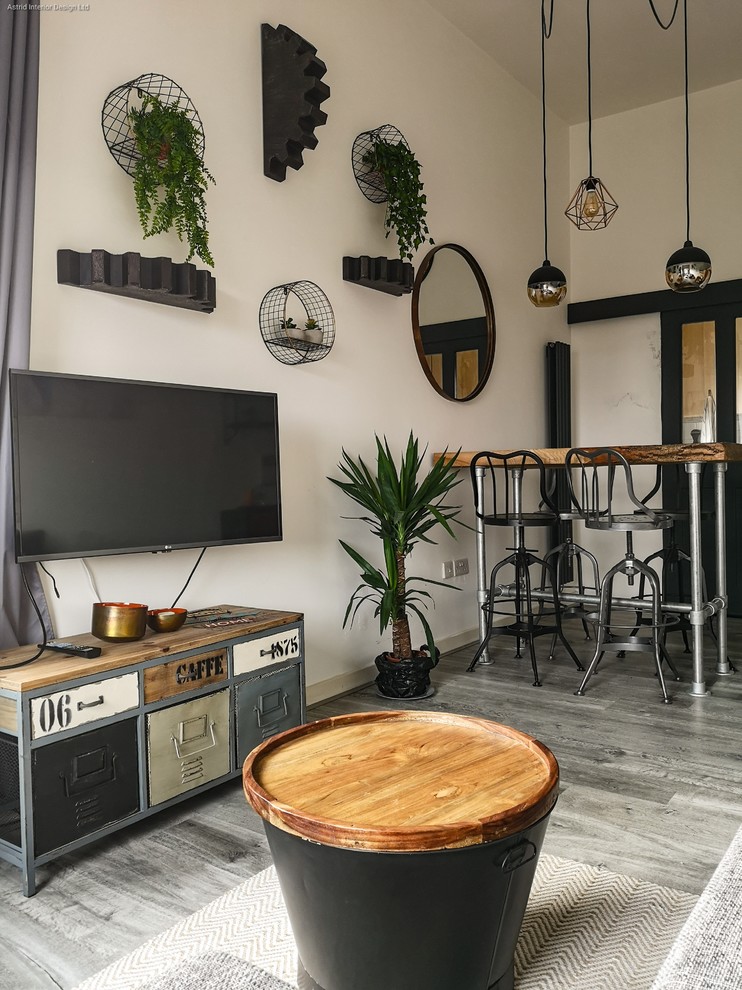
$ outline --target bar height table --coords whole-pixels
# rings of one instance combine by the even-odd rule
[[[716,674],[724,675],[732,673],[727,650],[727,612],[725,478],[728,463],[742,461],[742,444],[722,442],[692,444],[612,445],[633,465],[684,464],[689,480],[691,583],[691,607],[677,603],[663,603],[670,610],[687,612],[693,632],[693,678],[690,694],[701,698],[707,694],[703,665],[703,629],[706,618],[715,614],[718,620]],[[703,464],[710,464],[714,472],[716,569],[716,597],[711,601],[703,601],[701,550],[701,472]],[[486,633],[486,618],[482,611],[488,593],[484,525],[476,519],[476,538],[479,628],[481,639]],[[548,468],[564,468],[568,448],[532,448]],[[453,461],[455,467],[468,469],[477,452],[461,452]],[[475,473],[481,501],[483,495],[484,469]],[[478,663],[490,663],[486,649]],[[585,596],[570,595],[570,599],[589,598]]]

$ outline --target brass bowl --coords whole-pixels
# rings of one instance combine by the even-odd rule
[[[117,602],[98,602],[93,604],[91,633],[98,638],[110,642],[121,642],[138,640],[144,636],[146,629],[148,606],[144,604]]]
[[[147,616],[147,624],[154,632],[172,632],[182,627],[188,614],[186,608],[164,608],[149,610]]]

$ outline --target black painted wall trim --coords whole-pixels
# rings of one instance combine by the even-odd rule
[[[653,313],[667,312],[742,302],[742,278],[716,283],[712,282],[699,292],[682,294],[676,293],[669,289],[665,290],[628,295],[569,304],[567,310],[567,323],[574,324]]]

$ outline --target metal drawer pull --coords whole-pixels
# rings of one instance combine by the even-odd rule
[[[288,694],[284,693],[281,700],[283,709],[282,713],[275,716],[276,709],[275,707],[270,710],[270,714],[274,716],[263,721],[260,716],[267,714],[263,709],[264,696],[260,698],[260,704],[254,707],[257,717],[257,721],[259,727],[279,721],[288,714]]]
[[[276,647],[274,643],[269,650],[265,650],[261,649],[259,655],[262,657],[268,655],[272,657],[275,655]]]
[[[100,695],[96,700],[86,703],[78,700],[77,706],[77,710],[81,711],[85,709],[95,707],[104,703],[104,696]]]
[[[205,751],[216,746],[217,742],[215,736],[215,722],[211,721],[209,724],[209,729],[211,737],[211,741],[197,749],[192,750],[186,754],[189,757]],[[183,758],[178,739],[173,735],[171,735],[171,741],[173,742],[176,754],[179,760]]]

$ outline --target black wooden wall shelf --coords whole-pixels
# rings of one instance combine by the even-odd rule
[[[366,198],[375,203],[387,202],[388,196],[385,183],[380,173],[374,169],[364,159],[373,149],[375,141],[382,140],[392,144],[401,144],[410,149],[403,135],[397,128],[390,124],[384,124],[372,130],[360,133],[354,140],[351,156],[354,176],[361,191]]]
[[[326,71],[325,63],[316,57],[316,48],[283,24],[275,28],[265,23],[261,27],[262,54],[264,175],[277,181],[284,181],[287,166],[297,170],[303,166],[303,149],[315,149],[319,141],[314,133],[316,127],[326,123],[327,115],[319,106],[330,97],[330,89],[321,79]]]
[[[343,280],[397,296],[412,292],[414,283],[414,269],[411,263],[383,257],[372,258],[368,256],[352,257],[344,256],[343,261]]]
[[[141,157],[136,147],[135,139],[129,123],[129,112],[132,99],[139,105],[142,92],[155,97],[165,105],[175,104],[186,113],[200,135],[198,150],[203,157],[205,143],[202,122],[192,102],[185,92],[171,78],[155,73],[147,73],[119,86],[108,94],[103,105],[101,121],[104,138],[112,156],[127,174],[133,175],[136,163]]]
[[[174,263],[168,258],[146,258],[132,251],[117,255],[100,249],[85,253],[61,248],[57,253],[57,280],[59,284],[65,284],[206,313],[212,312],[216,305],[216,280],[210,272],[189,263]]]
[[[331,305],[323,290],[313,282],[303,280],[274,287],[267,292],[261,303],[259,314],[260,331],[267,348],[276,359],[285,364],[300,364],[319,361],[329,354],[335,340],[335,322]],[[297,311],[302,308],[307,318],[315,320],[322,332],[322,342],[301,339],[301,330],[306,321]],[[298,320],[298,327],[290,332],[282,326],[289,316],[294,323]]]

